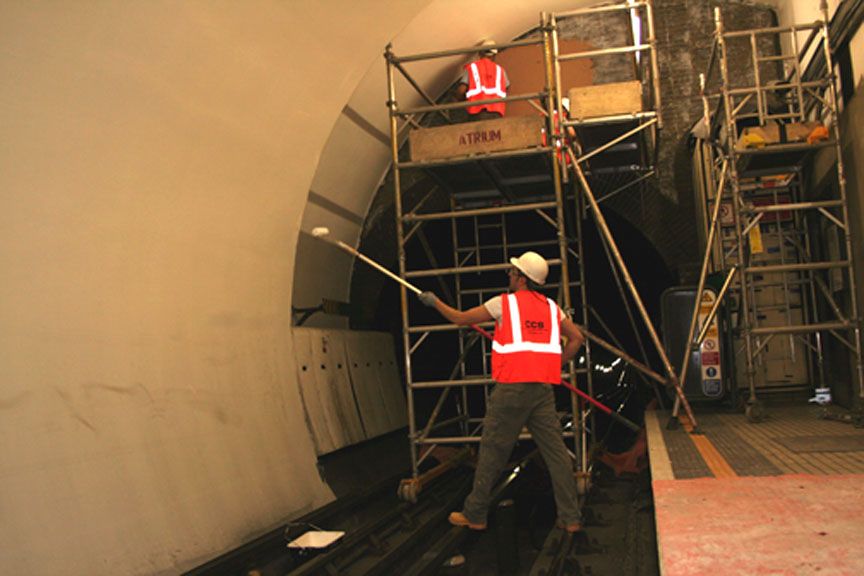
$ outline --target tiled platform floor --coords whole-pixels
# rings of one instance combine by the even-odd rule
[[[667,430],[668,414],[654,411],[646,414],[661,570],[663,576],[742,574],[796,575],[801,574],[864,574],[864,457],[864,431],[847,424],[819,418],[819,407],[802,405],[770,408],[766,422],[750,424],[742,413],[696,413],[702,435],[689,434],[685,429]]]

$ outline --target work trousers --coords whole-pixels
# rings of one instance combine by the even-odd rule
[[[577,491],[570,458],[563,441],[561,428],[555,411],[554,394],[551,385],[535,383],[518,384],[497,384],[492,392],[485,416],[478,463],[472,491],[464,502],[463,513],[472,523],[485,524],[493,488],[509,457],[522,429],[526,424],[538,447],[550,473],[559,519],[565,524],[580,522]]]

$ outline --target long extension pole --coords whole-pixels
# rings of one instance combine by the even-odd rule
[[[324,240],[355,256],[415,293],[419,295],[422,291],[407,281],[394,274],[373,260],[367,257],[352,247],[338,240],[331,240],[324,238],[330,233],[326,227],[313,228],[312,235],[317,238]],[[599,402],[570,383],[562,379],[561,384],[618,422],[634,431],[638,432],[641,428],[609,407]],[[617,350],[606,342],[580,328],[585,335],[613,350]],[[493,338],[490,333],[475,325],[470,326],[489,340]],[[633,365],[642,370],[648,369],[637,362]],[[621,351],[617,351],[625,358],[631,358]],[[663,379],[652,372],[655,377]]]
[[[685,343],[678,380],[683,387],[686,382],[686,377],[690,359],[693,342],[701,308],[701,298],[706,282],[708,267],[714,247],[714,240],[725,187],[728,160],[724,159],[721,170],[720,181],[715,196],[715,203],[712,213],[712,217],[706,244],[706,248],[701,268],[697,289],[695,295],[693,309],[687,337]],[[676,397],[671,418],[677,419],[680,407],[680,397]]]
[[[676,374],[663,348],[662,344],[639,294],[620,253],[609,228],[582,170],[572,150],[568,149],[568,153],[571,157],[573,167],[579,180],[582,190],[592,209],[598,228],[605,237],[637,307],[658,353],[664,365],[665,371],[683,405],[694,430],[698,430],[698,425],[689,403],[686,398]]]

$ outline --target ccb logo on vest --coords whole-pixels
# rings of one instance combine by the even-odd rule
[[[543,321],[525,320],[523,323],[524,329],[534,332],[539,332],[545,330],[545,324]]]

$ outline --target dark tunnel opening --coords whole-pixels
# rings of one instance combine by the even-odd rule
[[[628,292],[624,303],[621,290],[628,291],[623,279],[617,282],[603,241],[592,216],[582,220],[582,230],[588,305],[594,310],[588,324],[591,332],[610,342],[618,342],[624,351],[662,373],[662,364],[638,311]],[[664,290],[676,284],[677,279],[667,266],[660,254],[642,232],[611,210],[605,209],[604,214],[613,236],[654,325],[660,327],[660,297]],[[649,380],[640,378],[637,371],[597,345],[591,349],[595,397],[634,422],[642,423],[644,408],[658,395]],[[376,299],[366,307],[364,328],[388,332],[393,335],[400,374],[405,382],[405,368],[399,283],[376,277],[359,261],[355,266],[352,293],[362,293],[364,277],[379,289]],[[460,353],[456,339],[436,338],[433,334],[423,346],[425,352],[412,354],[412,372],[414,379],[432,380],[449,378]],[[424,225],[427,251],[419,240],[406,244],[407,262],[428,262],[430,254],[440,267],[451,266],[454,256],[450,222],[431,222]],[[634,441],[634,433],[612,422],[611,418],[597,413],[595,437],[611,452],[625,451]],[[508,215],[507,229],[515,231],[508,240],[514,243],[548,233],[548,223],[528,215]],[[462,288],[501,288],[489,291],[489,296],[506,291],[506,275],[500,271],[462,275]],[[454,275],[412,279],[420,289],[433,291],[453,305]],[[409,312],[413,324],[440,324],[445,322],[437,313],[423,307],[413,293],[409,292]],[[437,395],[431,393],[415,395],[415,412],[421,421],[432,411]],[[580,291],[573,287],[571,316],[582,325]],[[567,390],[558,386],[557,397],[561,407],[569,402]],[[395,242],[392,252],[383,259],[396,269]],[[481,297],[470,301],[463,299],[462,309],[481,304]],[[475,355],[466,361],[479,371],[482,361]],[[557,282],[558,267],[552,266],[549,283]],[[549,246],[550,252],[542,254],[548,258],[556,256],[557,246]],[[585,377],[576,378],[581,390],[586,390]],[[520,252],[515,248],[507,256],[518,256]],[[584,362],[584,348],[576,357]],[[571,269],[578,263],[570,256]]]

